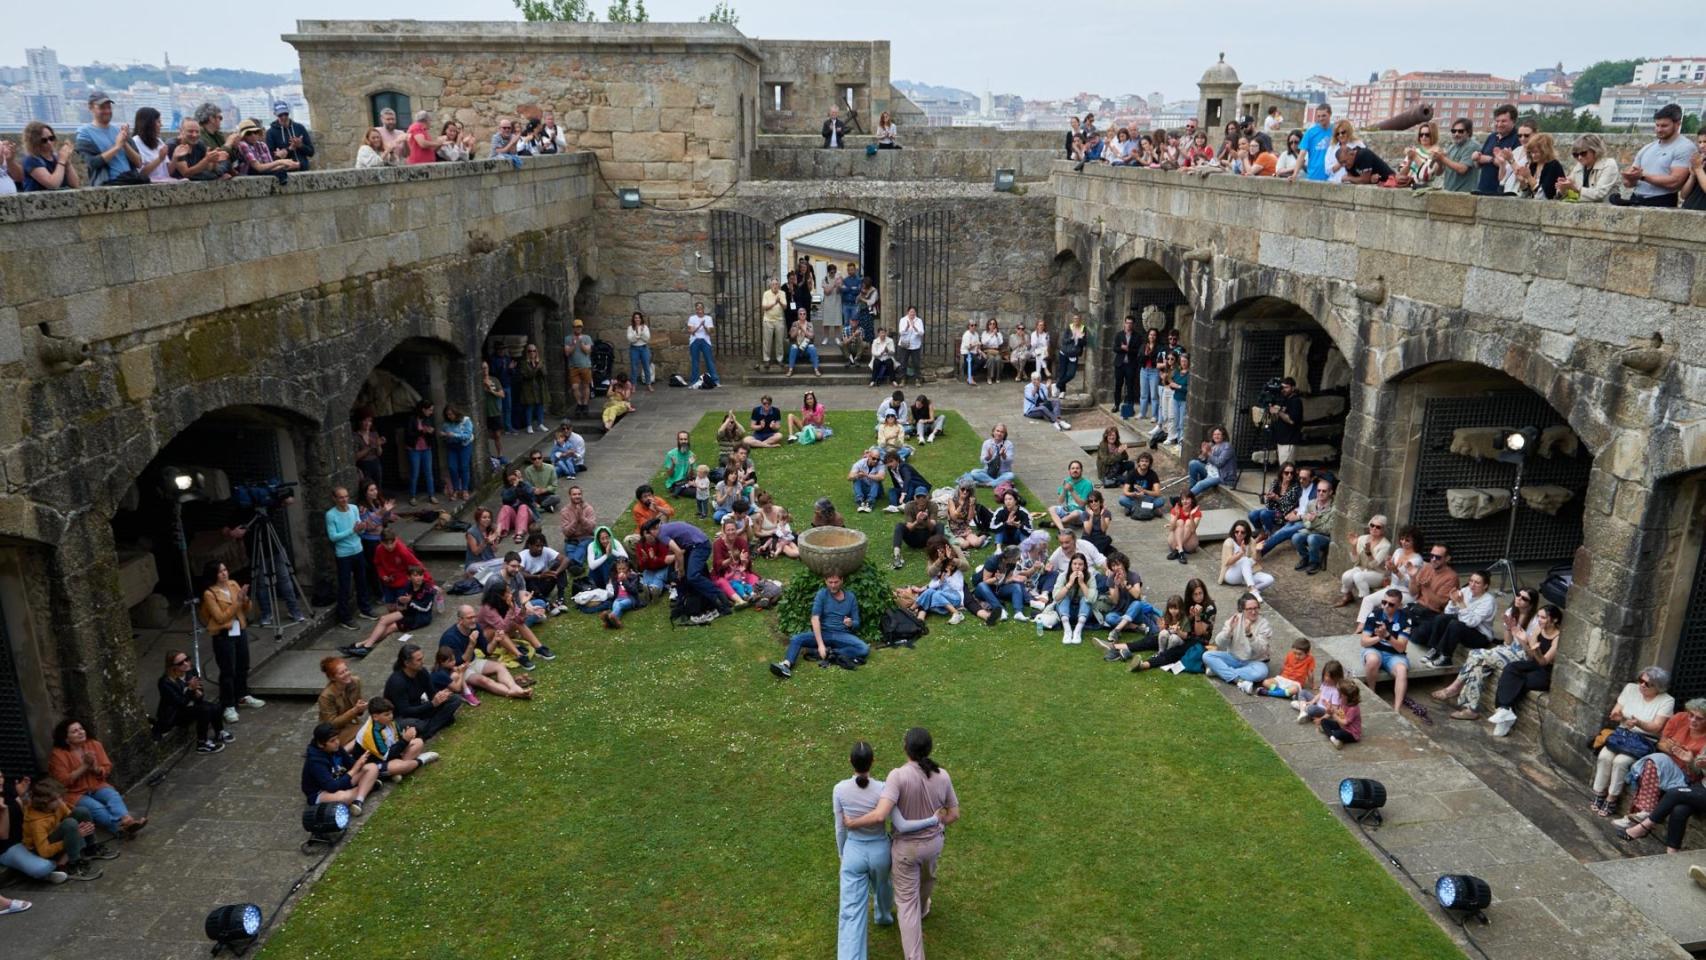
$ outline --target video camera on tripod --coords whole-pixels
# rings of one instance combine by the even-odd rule
[[[283,481],[278,479],[266,479],[237,484],[233,486],[230,500],[241,508],[254,510],[258,513],[268,511],[285,505],[294,495],[296,483]]]
[[[285,619],[280,604],[288,607],[293,618],[300,618],[299,602],[303,595],[290,554],[277,527],[273,512],[285,506],[293,499],[297,483],[276,478],[266,478],[233,484],[228,500],[239,508],[252,511],[250,519],[241,525],[248,539],[252,578],[251,590],[261,602],[264,621],[270,620],[276,638],[282,634]]]

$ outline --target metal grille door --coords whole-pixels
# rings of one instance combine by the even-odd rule
[[[1508,392],[1469,397],[1432,398],[1426,401],[1410,517],[1428,543],[1444,542],[1450,547],[1454,566],[1465,571],[1501,559],[1511,517],[1505,510],[1480,519],[1464,520],[1450,516],[1445,491],[1454,487],[1503,489],[1506,502],[1516,467],[1491,459],[1482,460],[1449,452],[1454,430],[1465,428],[1532,426],[1541,429],[1566,422],[1541,396],[1527,392]],[[1584,450],[1575,456],[1529,457],[1524,469],[1523,486],[1554,485],[1569,489],[1573,495],[1554,516],[1519,503],[1510,559],[1515,563],[1569,561],[1582,541],[1582,511],[1592,460]]]
[[[895,225],[889,270],[889,289],[881,293],[882,314],[885,319],[902,317],[908,307],[917,307],[919,315],[925,320],[924,358],[931,365],[953,364],[963,319],[959,325],[949,315],[950,256],[949,251],[952,218],[947,210],[933,210],[904,220]]]
[[[1680,704],[1691,698],[1706,695],[1706,544],[1704,544],[1697,564],[1671,672],[1672,680],[1669,691]]]
[[[1240,463],[1254,463],[1254,456],[1268,441],[1264,433],[1251,417],[1250,412],[1263,387],[1271,378],[1283,375],[1285,339],[1295,331],[1273,330],[1247,330],[1241,334],[1239,360],[1236,373],[1235,402],[1230,413],[1232,421],[1228,426],[1235,452]]]
[[[766,241],[774,239],[770,228],[758,219],[735,211],[719,210],[711,212],[711,246],[713,266],[713,318],[716,324],[718,354],[749,355],[757,352],[760,346],[761,330],[760,306],[766,273],[775,271],[774,257],[766,258]]]
[[[0,768],[9,774],[29,774],[38,769],[37,762],[26,719],[26,707],[3,611],[0,609]]]

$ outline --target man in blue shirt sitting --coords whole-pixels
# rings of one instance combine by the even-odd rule
[[[786,679],[792,677],[792,668],[807,643],[815,643],[819,665],[828,666],[832,647],[839,662],[849,668],[863,661],[869,653],[869,646],[854,633],[861,625],[859,606],[855,595],[844,590],[844,580],[838,573],[824,577],[825,586],[818,591],[813,603],[810,630],[801,632],[791,637],[785,658],[770,665],[770,671],[778,678]]]
[[[1383,669],[1394,678],[1394,700],[1395,710],[1402,707],[1407,688],[1409,663],[1406,654],[1411,632],[1409,617],[1402,605],[1402,595],[1397,589],[1387,591],[1380,604],[1370,614],[1363,624],[1361,636],[1363,651],[1364,680],[1370,690],[1374,690],[1378,675]]]

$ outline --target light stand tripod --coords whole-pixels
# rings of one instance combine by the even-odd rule
[[[286,607],[300,603],[303,593],[294,571],[294,567],[273,519],[269,506],[255,507],[254,515],[245,527],[250,536],[250,567],[254,579],[260,585],[254,591],[258,599],[263,599],[263,619],[270,619],[275,641],[283,637]],[[282,595],[286,605],[280,606],[279,576],[286,578],[292,592]]]
[[[1520,588],[1513,561],[1511,557],[1524,470],[1529,448],[1538,437],[1538,429],[1531,427],[1526,427],[1505,435],[1502,445],[1504,449],[1495,456],[1498,461],[1514,464],[1515,472],[1511,485],[1507,534],[1503,552],[1500,558],[1488,567],[1488,577],[1499,571],[1504,571],[1506,592],[1513,592]]]
[[[187,491],[172,490],[172,497],[174,537],[180,554],[185,578],[186,598],[184,605],[191,627],[191,649],[192,665],[198,676],[203,675],[200,647],[202,626],[198,611],[194,577],[189,556],[186,531],[183,518],[183,504],[198,498]]]

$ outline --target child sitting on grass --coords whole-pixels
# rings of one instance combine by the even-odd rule
[[[1320,719],[1320,729],[1328,738],[1329,745],[1336,750],[1341,749],[1345,744],[1359,741],[1362,733],[1360,706],[1360,687],[1353,681],[1340,683],[1338,689],[1343,704],[1333,710],[1333,714]]]
[[[1321,687],[1312,698],[1301,699],[1297,704],[1299,714],[1297,720],[1299,724],[1312,720],[1316,721],[1329,715],[1334,708],[1340,705],[1338,686],[1344,679],[1343,667],[1338,660],[1334,659],[1326,662],[1322,669]]]
[[[739,475],[727,474],[716,484],[712,506],[712,521],[720,525],[723,518],[733,512],[734,505],[744,497]]]
[[[1307,638],[1299,637],[1293,644],[1286,657],[1279,675],[1270,677],[1256,684],[1252,690],[1257,694],[1285,699],[1298,698],[1309,685],[1314,673],[1315,664],[1311,651],[1311,643]]]

